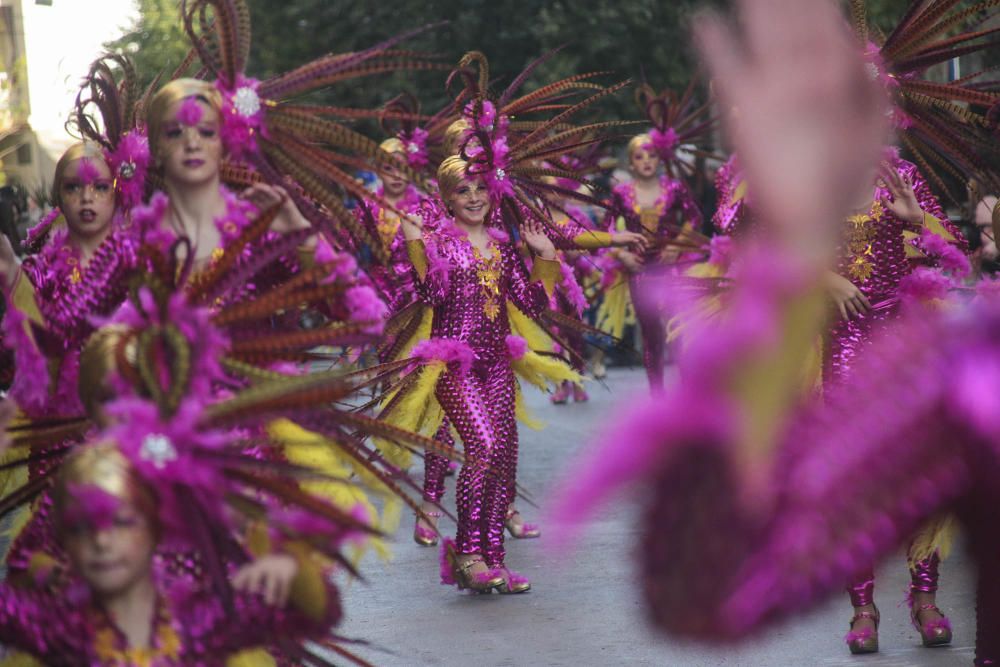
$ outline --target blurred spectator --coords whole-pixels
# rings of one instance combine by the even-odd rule
[[[980,275],[995,275],[1000,269],[1000,252],[997,247],[992,225],[992,213],[998,202],[997,196],[987,195],[980,199],[974,210],[973,221],[975,228],[975,240],[970,239],[970,249],[972,253],[973,266]]]
[[[22,192],[13,186],[7,185],[0,188],[0,232],[6,236],[18,257],[22,254],[19,224],[26,210],[26,202]]]

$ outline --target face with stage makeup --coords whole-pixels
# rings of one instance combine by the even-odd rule
[[[641,179],[649,179],[655,176],[659,168],[661,163],[660,159],[654,151],[644,146],[639,146],[630,151],[629,156],[629,168],[634,177]]]
[[[484,181],[481,177],[467,178],[463,177],[447,197],[448,208],[453,214],[456,222],[472,227],[484,224],[489,214],[491,206],[489,194]]]
[[[196,186],[217,181],[224,152],[220,131],[221,119],[219,112],[202,96],[191,96],[166,105],[155,141],[155,154],[166,181],[178,186]]]
[[[61,166],[58,181],[58,203],[67,223],[70,233],[75,237],[81,239],[90,239],[102,237],[110,228],[115,208],[115,194],[114,181],[110,170],[103,158],[85,156],[77,159],[70,159]]]

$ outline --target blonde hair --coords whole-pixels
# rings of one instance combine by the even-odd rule
[[[406,148],[402,141],[396,137],[391,137],[382,141],[379,146],[380,150],[390,154],[401,153],[406,154]]]
[[[451,123],[445,130],[443,140],[443,144],[448,156],[457,154],[460,148],[459,144],[464,132],[470,129],[469,123],[463,118],[459,118]]]
[[[143,479],[113,441],[105,440],[94,444],[85,445],[74,450],[61,465],[53,487],[54,515],[57,530],[65,530],[67,509],[78,510],[82,498],[77,497],[81,490],[96,489],[118,500],[132,505],[149,519],[155,533],[158,529],[157,503],[154,491]]]
[[[630,161],[632,157],[638,150],[642,149],[645,150],[646,146],[652,143],[652,138],[650,134],[646,133],[642,133],[633,137],[628,143],[627,148],[627,156]]]
[[[60,194],[64,179],[64,173],[71,163],[84,158],[101,162],[106,165],[106,159],[101,146],[93,142],[79,142],[70,146],[62,155],[57,162],[52,187],[52,201],[56,207],[61,208],[62,204]]]
[[[136,365],[134,340],[128,341],[129,328],[122,324],[112,324],[100,328],[91,335],[82,349],[79,357],[78,390],[81,401],[88,416],[95,421],[100,421],[102,405],[114,396],[109,382],[112,374],[119,368],[119,349],[124,355],[124,362],[132,366]],[[126,348],[120,349],[124,343]]]
[[[167,83],[157,91],[149,101],[146,112],[146,124],[151,150],[155,154],[165,116],[169,108],[174,104],[185,99],[192,97],[207,104],[219,114],[221,121],[222,111],[222,96],[214,85],[205,81],[189,78],[180,78]]]
[[[442,162],[437,171],[437,177],[438,185],[442,198],[446,202],[452,196],[460,184],[467,176],[468,162],[458,155],[451,155]]]

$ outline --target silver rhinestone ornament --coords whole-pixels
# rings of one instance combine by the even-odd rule
[[[177,450],[168,436],[161,434],[150,434],[143,439],[140,451],[140,457],[144,460],[149,461],[156,468],[161,470],[169,463],[177,460],[178,456]]]

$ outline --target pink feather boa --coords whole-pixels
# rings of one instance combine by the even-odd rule
[[[348,289],[345,294],[345,300],[350,319],[355,322],[371,323],[365,329],[366,333],[377,335],[382,333],[389,310],[385,303],[381,300],[373,288],[366,285],[357,285]]]
[[[412,357],[426,363],[436,361],[443,361],[451,367],[456,367],[460,373],[467,373],[477,357],[471,347],[466,342],[445,338],[430,338],[419,343],[413,348]]]
[[[522,359],[528,351],[527,341],[521,336],[511,334],[506,336],[505,341],[507,348],[509,358],[513,361]]]

